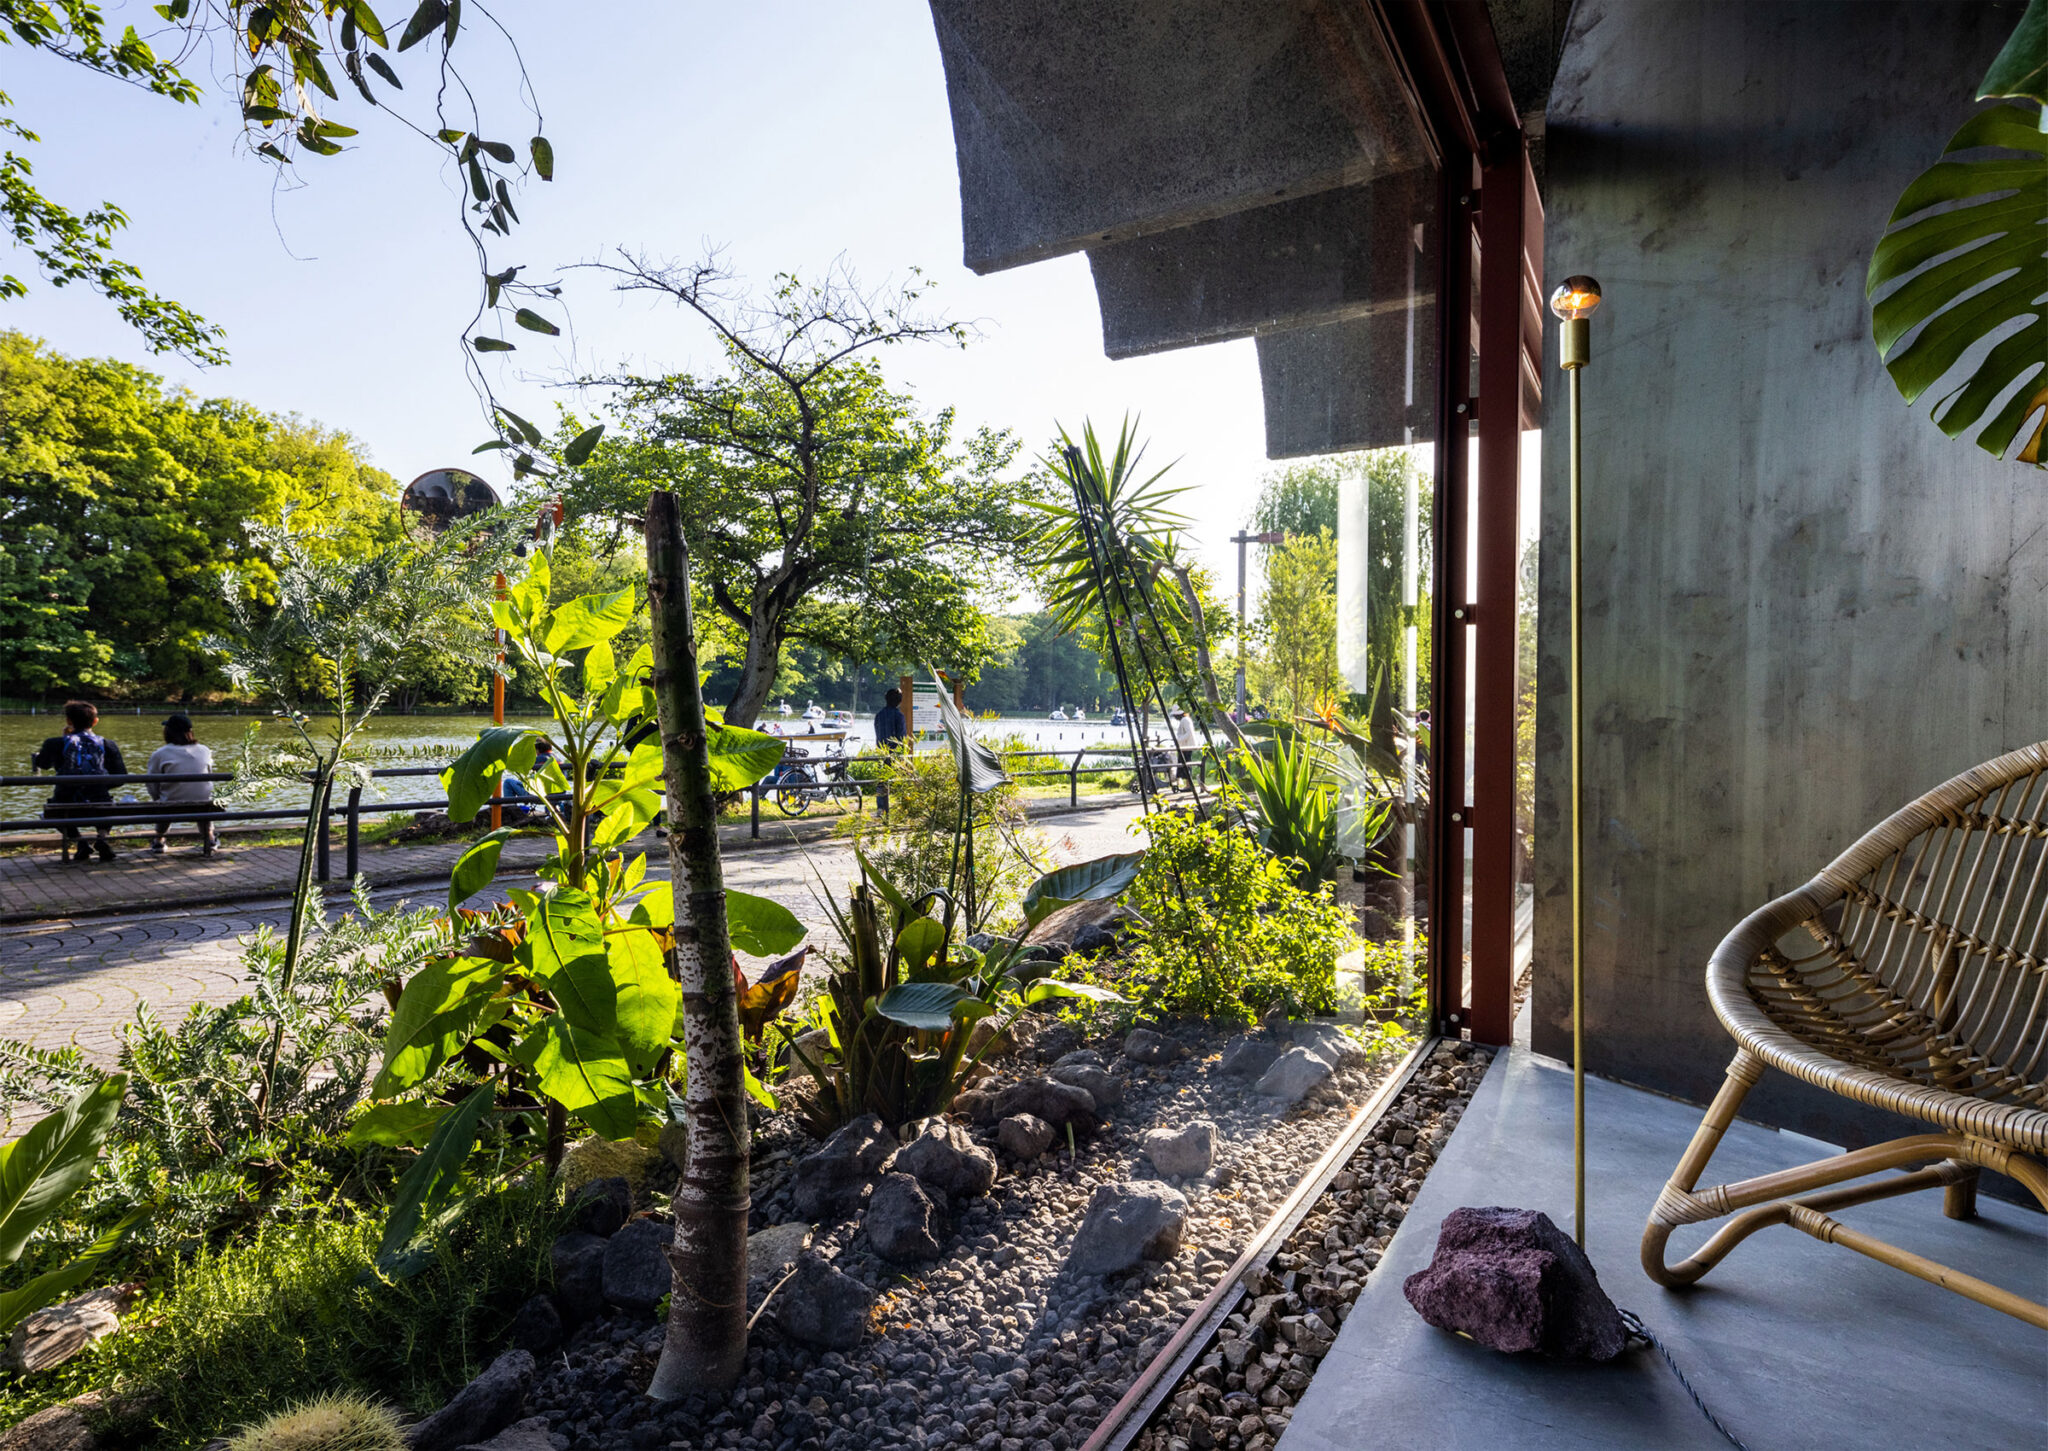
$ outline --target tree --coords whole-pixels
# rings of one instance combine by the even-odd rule
[[[998,657],[964,693],[969,706],[977,710],[1014,711],[1043,711],[1075,704],[1097,711],[1117,696],[1114,677],[1105,670],[1103,659],[1079,637],[1061,630],[1053,614],[1042,611],[1021,617],[1004,617],[991,622]]]
[[[865,292],[842,265],[814,285],[784,273],[764,299],[738,293],[715,257],[683,269],[628,256],[604,267],[622,289],[663,295],[709,324],[721,344],[727,368],[722,374],[617,375],[584,381],[611,390],[622,432],[607,438],[563,483],[570,513],[638,519],[655,489],[676,494],[685,523],[697,589],[744,638],[743,659],[724,714],[732,724],[751,725],[770,701],[786,644],[814,644],[864,666],[933,661],[971,676],[992,654],[983,604],[1002,589],[1028,531],[1032,480],[1005,474],[1019,446],[1009,433],[984,429],[957,445],[951,409],[924,418],[908,395],[889,389],[871,351],[919,340],[965,341],[965,329],[916,311],[924,287],[915,281],[891,294]],[[558,439],[588,437],[576,421],[566,421]]]
[[[521,147],[482,136],[476,85],[452,64],[452,51],[466,31],[461,0],[420,0],[394,40],[367,0],[175,0],[151,7],[164,25],[151,36],[175,52],[167,61],[131,25],[116,39],[92,0],[0,0],[0,44],[20,45],[179,103],[199,103],[202,89],[178,67],[195,53],[225,60],[223,81],[240,99],[244,141],[252,152],[288,175],[304,156],[336,157],[358,128],[341,122],[342,96],[330,63],[366,106],[385,112],[456,165],[464,183],[458,215],[477,252],[479,301],[470,325],[495,312],[507,325],[550,334],[560,330],[537,311],[559,289],[517,280],[521,267],[495,268],[486,236],[504,237],[519,220],[511,198],[528,174],[553,179],[554,151],[542,133]],[[28,160],[9,150],[0,159],[0,210],[17,246],[28,249],[53,287],[82,282],[110,299],[153,351],[178,353],[202,364],[225,362],[221,329],[145,287],[140,269],[114,254],[114,235],[129,219],[113,202],[77,213],[39,193]],[[404,86],[393,58],[423,46],[415,60],[434,58],[416,94],[433,97],[416,118],[403,114]],[[513,343],[477,332],[463,356],[480,391],[498,413],[475,354],[512,350]],[[0,132],[32,144],[41,138],[9,112],[11,102],[0,92]],[[24,295],[26,283],[0,275],[0,298]],[[487,11],[480,11],[485,35],[509,36]],[[514,47],[520,91],[531,91]]]
[[[253,589],[268,593],[277,580],[261,539],[246,524],[277,525],[289,509],[321,557],[371,552],[397,539],[396,480],[369,465],[352,438],[294,417],[270,415],[233,400],[201,400],[164,389],[156,376],[116,361],[66,359],[19,333],[0,333],[0,679],[33,691],[72,691],[152,681],[181,695],[218,686],[221,676],[203,641],[230,623],[219,583],[228,569],[250,571]]]
[[[1314,714],[1340,690],[1342,683],[1337,668],[1336,627],[1337,549],[1334,534],[1319,528],[1315,533],[1299,535],[1274,548],[1269,556],[1260,610],[1260,627],[1265,637],[1267,670],[1288,707],[1297,714]]]

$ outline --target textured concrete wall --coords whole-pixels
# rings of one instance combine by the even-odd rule
[[[1548,113],[1547,284],[1587,271],[1606,287],[1586,383],[1586,672],[1590,1039],[1595,1070],[1692,1099],[1712,1093],[1731,1047],[1705,1001],[1701,975],[1712,948],[1745,911],[1798,884],[1889,811],[1963,768],[2048,734],[2048,478],[1950,439],[1899,400],[1872,348],[1862,286],[1870,250],[1899,194],[1973,108],[1969,96],[2017,17],[2018,7],[1936,3],[1637,3],[1579,0]],[[1551,334],[1547,366],[1538,778],[1536,1046],[1569,1052],[1569,953],[1564,815],[1566,398]],[[1773,1076],[1745,1112],[1837,1142],[1861,1142],[1879,1120]]]

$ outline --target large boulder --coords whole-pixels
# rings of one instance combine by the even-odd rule
[[[1056,945],[1065,950],[1091,950],[1079,944],[1084,937],[1093,947],[1113,938],[1124,927],[1138,918],[1132,909],[1113,899],[1077,901],[1053,911],[1029,929],[1023,940],[1025,946]]]
[[[488,1440],[520,1418],[527,1388],[537,1370],[533,1354],[521,1349],[505,1351],[442,1408],[406,1430],[405,1437],[412,1451],[451,1451]]]
[[[792,1180],[792,1203],[798,1214],[811,1221],[844,1218],[856,1210],[869,1181],[894,1151],[896,1142],[879,1117],[870,1113],[848,1123],[826,1140],[822,1147],[797,1163]]]
[[[1213,1165],[1216,1128],[1213,1122],[1201,1120],[1176,1129],[1157,1128],[1146,1133],[1141,1142],[1141,1149],[1160,1174],[1169,1177],[1192,1177],[1206,1174]]]
[[[1178,1058],[1186,1051],[1181,1044],[1154,1030],[1138,1027],[1127,1035],[1123,1046],[1126,1057],[1135,1062],[1147,1064],[1162,1064]]]
[[[569,1228],[603,1237],[613,1235],[627,1222],[632,1212],[632,1188],[623,1176],[588,1181],[573,1197]]]
[[[1333,1067],[1328,1061],[1309,1049],[1297,1045],[1281,1054],[1257,1081],[1253,1090],[1260,1095],[1279,1098],[1291,1103],[1298,1102],[1330,1077]]]
[[[1295,1044],[1309,1049],[1338,1068],[1354,1069],[1365,1066],[1370,1060],[1370,1053],[1354,1038],[1334,1023],[1304,1021],[1293,1024],[1292,1037]]]
[[[1257,1034],[1239,1034],[1231,1039],[1225,1046],[1218,1065],[1218,1073],[1256,1079],[1265,1073],[1281,1055],[1284,1046],[1270,1038]]]
[[[102,1398],[99,1392],[88,1392],[84,1396],[44,1408],[0,1432],[0,1451],[96,1451],[98,1442],[88,1421],[89,1413],[99,1408]]]
[[[998,1143],[1004,1150],[1020,1160],[1034,1160],[1041,1156],[1052,1143],[1054,1132],[1051,1125],[1029,1113],[1018,1113],[1002,1120],[998,1127]]]
[[[1079,1275],[1109,1275],[1132,1269],[1145,1260],[1163,1261],[1172,1257],[1179,1249],[1188,1209],[1186,1198],[1170,1186],[1156,1181],[1142,1180],[1125,1183],[1099,1185],[1091,1198],[1088,1210],[1068,1252],[1065,1269]]]
[[[661,1298],[671,1292],[674,1275],[666,1253],[673,1236],[673,1227],[645,1217],[628,1223],[607,1241],[602,1270],[602,1294],[606,1301],[636,1315],[652,1316]]]
[[[950,1199],[977,1197],[989,1193],[998,1173],[993,1154],[973,1142],[966,1131],[937,1117],[920,1124],[914,1137],[894,1154],[886,1167],[893,1172],[910,1175],[929,1188],[936,1189]]]
[[[1096,1101],[1087,1090],[1049,1078],[1034,1077],[1024,1079],[1005,1088],[997,1097],[992,1109],[993,1116],[998,1120],[1017,1114],[1030,1114],[1055,1127],[1067,1125],[1092,1128],[1096,1119]]]
[[[1579,1246],[1540,1211],[1496,1207],[1456,1209],[1443,1220],[1431,1265],[1404,1280],[1404,1294],[1423,1319],[1435,1327],[1465,1334],[1483,1346],[1508,1353],[1535,1351],[1554,1356],[1606,1361],[1623,1350],[1627,1336],[1615,1306],[1598,1284],[1596,1272]]]
[[[859,1344],[875,1299],[871,1290],[812,1251],[800,1256],[794,1275],[775,1297],[776,1319],[782,1331],[796,1341],[821,1349],[849,1351]]]
[[[572,1324],[588,1320],[600,1311],[604,1303],[603,1280],[607,1240],[584,1232],[571,1232],[560,1236],[551,1244],[550,1257],[554,1283],[553,1294],[564,1319]]]
[[[937,1259],[941,1254],[942,1213],[915,1177],[905,1173],[889,1172],[880,1177],[869,1199],[863,1227],[877,1254],[894,1263],[909,1263]]]

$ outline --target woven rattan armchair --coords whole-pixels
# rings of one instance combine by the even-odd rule
[[[1949,1217],[1971,1217],[1981,1167],[2009,1175],[2048,1206],[2048,924],[2048,742],[2003,755],[1942,785],[1885,820],[1804,886],[1755,911],[1720,943],[1707,970],[1712,1007],[1738,1045],[1723,1085],[1651,1213],[1641,1259],[1652,1280],[1673,1287],[1698,1281],[1750,1233],[1786,1223],[1824,1242],[1842,1245],[2045,1329],[2048,1307],[1861,1232],[1831,1218],[1831,1211],[1940,1185]],[[1703,1189],[1694,1187],[1745,1096],[1768,1066],[1859,1102],[1923,1120],[1935,1129],[1756,1178]],[[1724,1219],[1726,1223],[1690,1258],[1667,1266],[1664,1248],[1675,1226]]]

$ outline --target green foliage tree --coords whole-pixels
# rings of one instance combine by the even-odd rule
[[[1077,704],[1092,711],[1113,706],[1117,685],[1100,655],[1081,637],[1062,631],[1054,614],[1043,610],[1026,616],[1000,618],[991,622],[991,638],[997,655],[991,664],[984,667],[978,680],[966,688],[964,698],[973,709],[988,711],[1043,711]]]
[[[1339,693],[1342,685],[1337,663],[1337,543],[1330,531],[1320,529],[1311,534],[1297,534],[1268,554],[1258,622],[1265,649],[1263,671],[1274,695],[1291,711],[1299,715],[1314,714]]]
[[[722,374],[621,375],[585,381],[611,389],[623,431],[607,439],[564,484],[571,514],[638,519],[656,488],[675,492],[682,508],[696,589],[745,641],[724,716],[733,725],[752,725],[773,695],[785,645],[807,642],[866,666],[935,658],[971,676],[991,655],[984,602],[1000,588],[1029,528],[1030,479],[1006,473],[1019,447],[1010,434],[984,429],[957,443],[950,409],[925,418],[908,395],[890,389],[871,353],[880,347],[923,340],[965,341],[963,327],[919,313],[920,283],[888,295],[866,292],[842,267],[814,285],[785,274],[763,299],[737,292],[715,258],[682,269],[631,257],[603,267],[623,289],[664,296],[711,326],[727,364]]]
[[[0,44],[21,46],[179,103],[198,103],[204,93],[178,66],[201,51],[221,61],[220,83],[239,97],[245,142],[252,152],[288,176],[305,156],[336,157],[358,130],[340,119],[344,105],[333,66],[367,108],[384,111],[455,164],[467,185],[459,202],[462,224],[477,247],[479,301],[471,328],[488,312],[502,316],[501,332],[517,327],[551,335],[560,329],[537,311],[558,289],[518,281],[519,267],[499,268],[491,261],[487,237],[504,237],[519,220],[511,198],[527,175],[553,178],[553,146],[537,133],[522,148],[479,135],[479,84],[453,65],[453,48],[463,36],[507,34],[488,12],[466,30],[461,0],[419,0],[404,26],[387,29],[367,0],[175,0],[151,7],[162,25],[151,37],[175,53],[164,60],[132,24],[115,38],[100,7],[89,0],[0,0]],[[82,282],[108,298],[153,351],[179,353],[201,364],[225,361],[221,329],[145,287],[139,268],[115,255],[114,235],[129,219],[111,202],[78,213],[39,193],[28,160],[10,150],[0,157],[0,208],[16,245],[29,250],[52,286]],[[0,132],[31,145],[40,137],[10,113],[12,102],[0,92]],[[420,104],[407,116],[400,66],[413,66]],[[476,353],[508,351],[514,344],[478,331],[471,344]],[[0,275],[0,298],[24,295],[26,283]],[[488,383],[469,354],[473,374],[488,399]],[[515,50],[520,89],[530,94]],[[424,46],[409,62],[393,59]]]
[[[370,465],[353,439],[294,417],[271,415],[232,400],[202,400],[165,388],[156,376],[113,360],[67,359],[21,333],[0,333],[0,676],[12,689],[70,692],[151,684],[182,695],[220,686],[222,677],[204,641],[230,624],[220,580],[238,570],[261,596],[276,590],[277,564],[250,524],[276,525],[289,510],[313,554],[326,558],[373,553],[397,540],[396,480]]]

